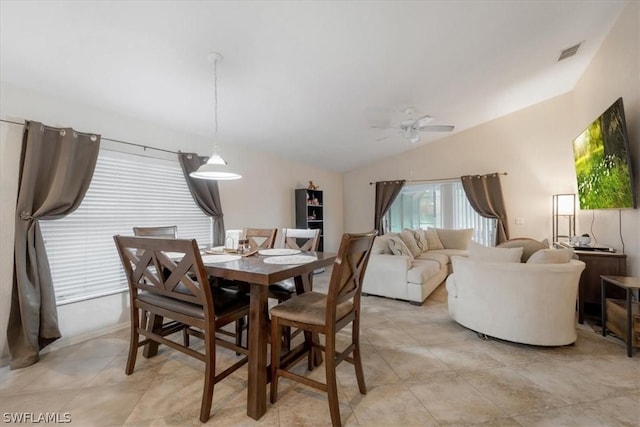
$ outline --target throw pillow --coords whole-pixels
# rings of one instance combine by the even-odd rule
[[[453,249],[466,250],[471,239],[472,238],[474,229],[473,228],[465,229],[441,229],[437,228],[435,229],[442,244],[445,249]]]
[[[389,247],[388,240],[388,236],[384,235],[382,236],[376,236],[374,239],[373,245],[371,250],[371,254],[392,254],[392,253]]]
[[[523,250],[523,247],[509,248],[500,248],[484,246],[473,241],[470,241],[468,246],[469,256],[470,259],[476,261],[500,262],[513,263],[520,263]]]
[[[404,229],[411,231],[416,242],[421,252],[425,252],[428,251],[428,243],[425,236],[423,232],[423,230],[419,229],[412,230],[408,229]]]
[[[521,262],[527,262],[531,255],[536,252],[542,249],[549,249],[548,239],[545,239],[541,242],[533,239],[527,238],[514,238],[501,243],[495,247],[502,248],[506,248],[523,247],[523,252]]]
[[[422,231],[427,241],[428,249],[430,250],[445,249],[435,229],[429,229],[431,228]]]
[[[408,256],[412,262],[414,258],[412,254],[400,238],[400,237],[394,234],[395,235],[389,235],[388,242],[389,248],[394,255],[401,255]]]
[[[574,256],[573,249],[543,249],[536,252],[528,259],[527,263],[536,264],[551,264],[566,263],[570,261]]]
[[[414,257],[420,255],[422,251],[418,246],[413,234],[410,230],[405,230],[397,234],[405,244]]]

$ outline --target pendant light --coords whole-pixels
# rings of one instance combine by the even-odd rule
[[[240,179],[241,175],[226,170],[227,163],[218,153],[218,140],[217,136],[218,130],[218,121],[217,112],[218,108],[217,91],[217,63],[222,60],[222,55],[216,52],[208,53],[207,59],[214,64],[214,138],[213,153],[205,164],[201,165],[198,169],[190,174],[191,177],[200,179],[213,180],[231,180]]]

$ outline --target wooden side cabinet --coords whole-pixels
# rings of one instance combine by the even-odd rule
[[[586,315],[600,319],[602,312],[601,282],[600,275],[619,276],[626,276],[626,255],[622,253],[616,253],[592,251],[585,251],[575,250],[575,253],[580,261],[585,262],[585,269],[581,276],[579,284],[578,307],[578,322],[582,324]],[[625,295],[624,290],[613,286],[607,288],[607,298],[624,299]]]

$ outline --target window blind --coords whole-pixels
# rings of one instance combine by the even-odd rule
[[[40,221],[51,270],[58,305],[111,294],[127,290],[127,283],[113,239],[114,234],[133,235],[132,227],[137,226],[143,227],[177,225],[179,238],[195,238],[201,247],[210,246],[212,241],[212,219],[204,214],[196,205],[189,191],[178,161],[144,157],[101,149],[92,181],[86,195],[79,208],[71,214],[61,219]]]

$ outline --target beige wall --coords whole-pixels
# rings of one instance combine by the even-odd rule
[[[243,180],[219,183],[226,228],[259,227],[294,227],[294,188],[306,187],[311,179],[325,191],[325,251],[336,251],[343,231],[343,182],[341,174],[228,144],[221,147],[221,153],[233,169],[243,175]],[[25,119],[39,121],[52,126],[71,126],[78,130],[99,133],[106,138],[117,139],[169,150],[194,151],[210,155],[211,139],[167,129],[60,99],[55,99],[4,83],[1,87],[0,109],[2,118],[18,121]],[[1,185],[0,234],[0,357],[6,357],[6,328],[11,290],[15,201],[17,189],[17,166],[19,162],[22,126],[3,123],[0,129],[0,181]],[[90,337],[128,323],[127,295],[120,294],[58,307],[62,338],[57,345],[63,345]],[[143,154],[141,149],[106,142],[102,144]]]
[[[441,140],[345,174],[345,230],[365,230],[373,227],[374,189],[368,183],[373,181],[404,178],[411,180],[457,177],[462,175],[507,172],[502,181],[508,212],[511,237],[551,238],[551,201],[553,193],[576,193],[576,182],[572,151],[572,141],[593,120],[622,95],[624,101],[636,178],[636,192],[640,189],[639,181],[640,171],[639,65],[640,39],[638,28],[640,24],[640,3],[632,2],[623,13],[602,45],[598,53],[573,91]],[[640,210],[590,211],[580,212],[577,232],[593,234],[601,244],[621,250],[622,244],[618,231],[621,216],[622,234],[628,259],[628,274],[640,276],[640,253],[639,242]],[[516,217],[525,219],[523,225],[515,225]]]

